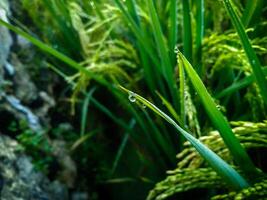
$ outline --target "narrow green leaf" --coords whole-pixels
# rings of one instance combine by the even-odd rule
[[[136,6],[136,1],[134,0],[126,0],[126,3],[128,10],[133,18],[137,25],[138,26],[140,26],[140,21],[139,17],[137,13]]]
[[[122,155],[128,141],[130,133],[128,132],[127,131],[124,135],[124,136],[117,152],[112,166],[111,173],[113,175],[118,165],[120,159]],[[129,124],[129,128],[132,129],[133,129],[133,128],[136,123],[137,122],[133,119],[132,119]]]
[[[257,171],[248,155],[244,149],[241,145],[239,141],[235,136],[227,120],[218,109],[214,101],[208,92],[206,88],[196,72],[191,65],[187,60],[182,54],[181,52],[178,52],[178,63],[181,62],[186,71],[189,78],[194,88],[199,96],[204,107],[207,113],[214,125],[218,130],[220,134],[232,155],[234,159],[242,170],[249,175],[253,174],[253,173],[257,174]]]
[[[129,24],[129,25],[131,29],[142,46],[147,52],[150,57],[153,61],[155,63],[157,63],[158,62],[153,55],[154,55],[152,51],[151,45],[148,42],[148,40],[146,40],[142,32],[131,15],[130,14],[125,8],[123,4],[118,0],[113,0],[120,10],[122,12],[123,16]]]
[[[175,129],[183,135],[192,145],[199,153],[222,178],[227,182],[234,188],[239,190],[248,187],[249,185],[244,178],[216,154],[203,144],[197,139],[183,129],[177,124],[176,125],[175,121],[162,111],[153,104],[141,96],[121,86],[119,86],[122,90],[133,96],[138,101],[145,105],[150,109],[156,114],[160,116],[172,125],[173,125]]]
[[[156,93],[160,98],[162,102],[166,107],[170,113],[179,124],[180,124],[182,123],[180,118],[179,116],[173,107],[170,103],[170,102],[165,99],[160,93],[156,91]]]
[[[87,140],[94,136],[94,135],[100,131],[101,130],[97,129],[95,130],[94,130],[86,134],[81,136],[80,138],[73,143],[70,149],[72,151],[76,150],[77,148]]]
[[[156,77],[153,78],[149,75],[152,73],[152,69],[150,65],[149,64],[149,59],[147,53],[143,47],[142,48],[142,44],[138,39],[137,43],[138,49],[140,53],[142,61],[142,67],[144,68],[144,72],[145,76],[144,77],[146,80],[149,87],[152,91],[154,91],[156,87],[155,85],[155,81],[154,81],[158,75],[157,71]],[[129,12],[136,24],[140,31],[144,30],[140,27],[141,25],[140,18],[138,15],[136,8],[136,1],[134,0],[127,0],[126,3],[127,7]]]
[[[177,0],[171,0],[170,3],[170,20],[169,37],[169,48],[171,57],[174,62],[175,59],[175,55],[174,50],[177,42],[178,32],[177,14]]]
[[[179,72],[179,80],[180,86],[179,90],[180,94],[180,111],[181,123],[181,127],[184,128],[185,128],[186,124],[186,120],[185,107],[185,76],[184,69],[181,62],[178,62]]]
[[[173,99],[173,104],[174,104],[176,108],[178,108],[177,103],[177,89],[174,78],[173,73],[173,69],[169,55],[167,46],[164,40],[164,36],[161,27],[160,23],[154,4],[153,0],[148,0],[147,3],[150,13],[150,14],[154,37],[157,44],[158,49],[161,60],[163,73],[169,87],[169,89]]]
[[[197,67],[198,74],[201,76],[202,76],[202,59],[201,61],[202,56],[201,53],[202,53],[201,49],[202,45],[202,41],[204,36],[204,0],[198,0],[194,3],[196,3],[196,10],[197,8],[196,15],[196,29],[195,46],[196,50],[195,51],[195,58],[194,60]]]
[[[182,1],[183,5],[183,50],[184,54],[189,61],[192,62],[192,32],[191,25],[190,8],[190,4],[189,0],[184,0]]]
[[[81,123],[81,127],[80,134],[82,137],[85,133],[87,120],[88,109],[90,101],[92,95],[96,89],[96,87],[95,87],[91,89],[86,96],[86,97],[83,103],[82,110]]]
[[[260,62],[252,46],[246,33],[243,25],[241,21],[233,8],[232,4],[231,4],[230,0],[223,0],[224,4],[233,24],[241,40],[243,47],[251,66],[256,79],[256,83],[258,84],[260,91],[260,93],[267,107],[267,82],[263,73]]]
[[[249,25],[249,24],[252,18],[255,13],[255,10],[256,12],[258,6],[262,4],[262,0],[256,0],[250,1],[252,0],[247,0],[246,3],[245,9],[243,14],[241,20],[245,28],[246,27]]]
[[[135,22],[135,17],[132,17],[123,4],[118,0],[113,0],[121,12],[125,20],[128,24],[138,41],[141,55],[143,60],[147,61],[146,55],[147,57],[148,55],[152,62],[156,67],[156,70],[152,67],[150,67],[150,64],[146,63],[143,65],[146,75],[150,75],[147,77],[151,77],[150,76],[152,70],[154,74],[155,72],[156,82],[153,83],[150,78],[147,78],[150,87],[153,87],[156,83],[160,88],[162,93],[165,93],[164,85],[163,81],[159,76],[159,71],[161,74],[163,73],[159,63],[160,63],[156,56],[153,55],[155,55],[154,51],[153,46],[144,30],[146,29]]]
[[[254,81],[255,83],[255,77],[252,73],[252,75],[247,76],[244,78],[236,82],[235,82],[231,85],[220,92],[214,95],[217,98],[221,98],[225,96],[229,95],[253,83]],[[266,78],[267,74],[267,67],[265,67],[263,69],[264,75]]]
[[[163,135],[155,124],[154,120],[152,119],[146,110],[147,109],[142,109],[143,113],[144,113],[146,118],[143,119],[146,121],[150,131],[148,133],[153,141],[153,143],[157,144],[157,147],[160,147],[156,150],[158,151],[159,149],[159,155],[161,155],[163,157],[168,158],[171,163],[176,163],[175,158],[176,152],[175,154],[175,149],[172,148],[174,147],[170,145],[171,143],[171,142],[167,140],[169,139],[167,135]],[[164,154],[160,154],[160,152],[164,152]],[[152,133],[154,134],[151,134]]]
[[[71,54],[80,57],[79,53],[82,49],[80,44],[81,44],[79,39],[78,34],[74,28],[73,28],[70,16],[68,9],[68,6],[63,3],[56,0],[43,0],[45,7],[49,12],[52,18],[53,18],[53,22],[55,22],[56,26],[59,30],[61,35],[63,36],[64,40],[62,40],[65,45],[66,46],[64,50],[66,50],[68,54]],[[66,48],[68,47],[73,47],[71,48]]]

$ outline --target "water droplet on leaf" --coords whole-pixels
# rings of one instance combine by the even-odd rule
[[[216,105],[216,108],[219,110],[221,110],[221,106],[220,105]]]
[[[174,51],[174,53],[178,53],[179,51],[178,46],[175,46]]]
[[[128,98],[130,102],[135,102],[136,100],[136,96],[135,98],[136,94],[132,92],[129,92],[129,94]]]

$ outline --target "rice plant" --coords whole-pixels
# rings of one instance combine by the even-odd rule
[[[77,140],[73,141],[70,148],[74,153],[90,144],[98,145],[98,141],[89,141],[103,131],[103,138],[108,143],[104,153],[96,148],[95,152],[103,162],[97,166],[96,187],[105,188],[112,199],[146,199],[166,199],[172,196],[182,199],[193,198],[187,191],[206,189],[199,199],[239,199],[260,198],[266,195],[266,166],[262,160],[254,158],[266,150],[267,81],[266,54],[267,37],[265,33],[267,2],[260,0],[256,1],[230,0],[217,1],[205,0],[194,1],[114,0],[87,1],[81,0],[22,0],[21,5],[26,10],[31,22],[10,18],[11,24],[0,20],[0,25],[5,26],[28,40],[45,54],[48,66],[64,80],[66,87],[70,86],[71,115],[78,121]],[[90,160],[86,160],[86,164],[90,164]]]

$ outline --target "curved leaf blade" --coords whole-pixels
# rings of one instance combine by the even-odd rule
[[[183,135],[199,153],[210,165],[220,176],[234,188],[238,190],[241,189],[248,187],[249,185],[245,179],[234,169],[229,165],[210,149],[189,133],[183,129],[170,117],[153,104],[141,96],[121,86],[118,87],[130,95],[131,95],[138,101],[143,104],[148,108],[150,109],[156,114],[160,116],[172,125],[173,125],[175,129]]]
[[[177,56],[178,58],[178,63],[181,63],[185,69],[190,80],[195,90],[199,96],[204,107],[209,117],[215,126],[218,130],[226,145],[233,156],[235,160],[242,170],[249,175],[253,174],[257,174],[257,170],[252,162],[250,158],[232,131],[229,124],[227,120],[218,109],[214,101],[201,80],[197,73],[181,52],[178,52]]]
[[[243,47],[251,66],[256,79],[256,82],[259,87],[260,91],[260,93],[266,105],[267,105],[267,81],[265,78],[260,62],[249,40],[248,36],[245,31],[245,29],[239,17],[234,10],[230,0],[223,0],[225,7],[238,34],[242,43]]]

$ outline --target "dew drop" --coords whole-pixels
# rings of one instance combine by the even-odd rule
[[[219,110],[221,110],[221,106],[220,105],[216,105],[216,108]]]
[[[128,98],[130,102],[135,102],[136,100],[136,96],[135,98],[136,94],[132,92],[129,92],[129,94]]]
[[[146,107],[146,105],[144,104],[142,104],[142,108],[145,109]]]
[[[90,4],[91,5],[93,9],[95,9],[95,5],[93,1],[91,1]]]
[[[255,60],[254,60],[252,60],[252,64],[254,64],[255,66],[256,62]]]
[[[175,52],[176,54],[180,51],[179,50],[178,46],[175,46],[174,50],[174,54]]]

